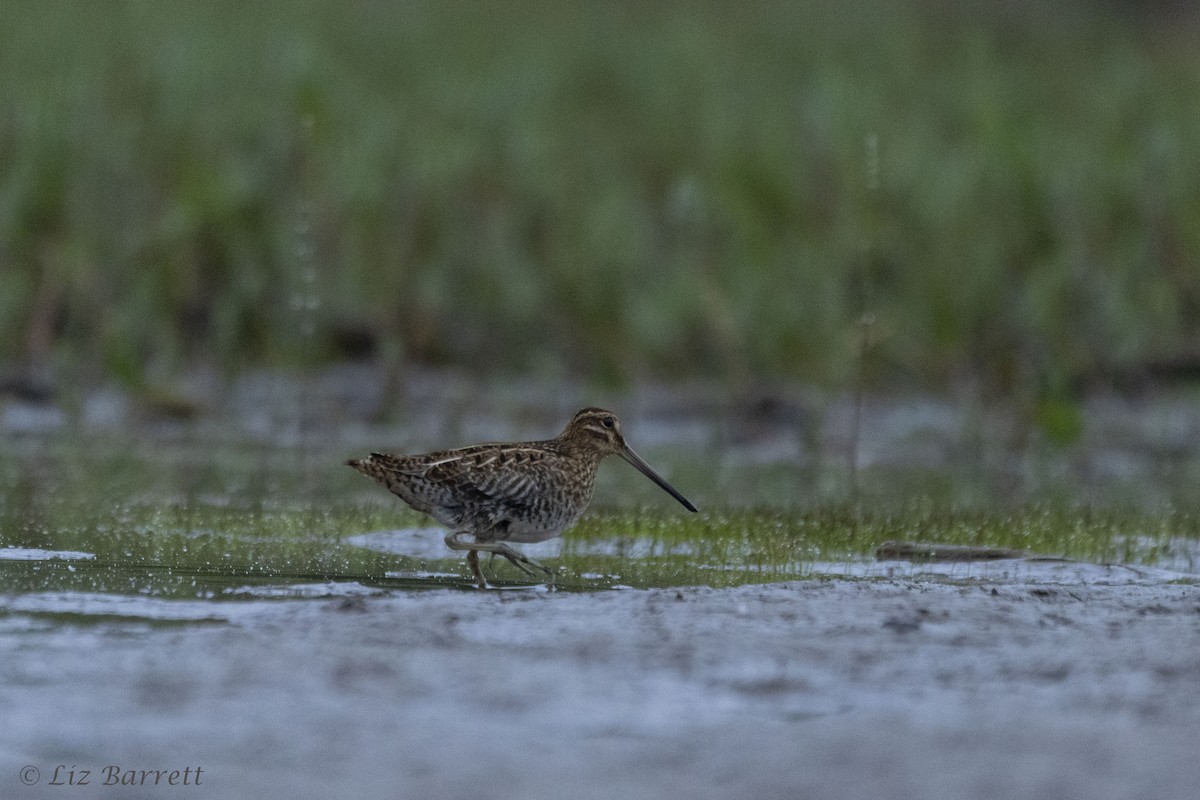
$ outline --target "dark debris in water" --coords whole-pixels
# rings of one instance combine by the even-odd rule
[[[980,561],[1027,558],[1030,554],[1025,551],[996,547],[913,542],[887,541],[878,546],[874,552],[877,560],[936,561]]]

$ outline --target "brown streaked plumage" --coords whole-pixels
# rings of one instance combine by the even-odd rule
[[[468,551],[468,563],[480,588],[487,586],[478,562],[478,551],[500,554],[529,575],[532,568],[540,569],[552,578],[552,572],[507,544],[540,542],[558,536],[578,520],[591,499],[599,463],[610,454],[622,457],[693,512],[698,509],[637,456],[624,440],[619,420],[610,412],[592,407],[577,412],[562,433],[553,439],[515,444],[490,443],[418,455],[374,455],[345,463],[375,479],[415,509],[429,515],[450,530],[444,540],[451,549]],[[460,537],[470,534],[474,540],[466,543]]]

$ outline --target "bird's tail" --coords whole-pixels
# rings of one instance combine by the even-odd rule
[[[371,453],[367,458],[346,460],[345,464],[370,477],[386,485],[388,476],[396,473],[398,459],[394,456],[376,453]]]

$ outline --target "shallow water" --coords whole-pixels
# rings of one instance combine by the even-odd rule
[[[1200,472],[1200,455],[1182,444],[1200,429],[1200,412],[1187,396],[1139,404],[1092,403],[1091,423],[1076,446],[1056,449],[1036,442],[1016,455],[1004,441],[1004,415],[931,398],[867,402],[854,481],[846,470],[847,400],[741,406],[707,391],[657,392],[613,401],[625,414],[630,441],[703,509],[689,515],[634,471],[616,460],[602,468],[593,511],[562,539],[520,549],[555,568],[560,591],[700,585],[722,586],[817,577],[872,578],[897,574],[939,574],[923,567],[886,567],[871,560],[873,548],[886,539],[1011,547],[1086,562],[1160,568],[1188,577],[1199,572],[1200,502],[1192,489]],[[6,592],[136,595],[185,600],[239,601],[340,595],[348,592],[470,587],[460,555],[444,548],[442,530],[342,464],[346,457],[377,449],[416,450],[479,439],[536,438],[554,433],[565,413],[519,399],[507,416],[458,404],[451,423],[422,403],[403,409],[394,423],[365,422],[344,399],[365,377],[351,371],[308,381],[261,377],[240,382],[213,413],[186,420],[149,418],[123,395],[103,391],[89,397],[75,420],[62,412],[6,403],[0,412],[0,580]],[[526,578],[502,560],[486,566],[498,587],[528,587]],[[956,574],[993,575],[991,566],[957,568]],[[585,402],[569,400],[577,386],[559,393],[564,409]]]
[[[227,415],[188,421],[139,421],[111,397],[74,424],[67,415],[0,410],[0,702],[8,724],[0,735],[0,796],[37,796],[59,768],[204,769],[205,785],[187,790],[195,797],[430,796],[558,796],[568,783],[585,796],[669,796],[937,797],[970,795],[1132,797],[1128,775],[1146,763],[1173,765],[1200,728],[1194,696],[1200,537],[1193,491],[1198,456],[1165,445],[1192,430],[1186,411],[1172,405],[1170,438],[1144,416],[1081,449],[1031,451],[1015,461],[987,439],[961,447],[961,417],[944,403],[905,404],[871,416],[853,503],[848,502],[842,406],[831,404],[814,433],[786,417],[774,427],[672,400],[679,417],[643,397],[624,418],[633,446],[703,509],[690,515],[619,460],[603,466],[593,511],[561,539],[520,548],[558,571],[557,592],[530,582],[502,559],[484,566],[499,591],[476,592],[440,530],[340,462],[365,452],[549,435],[561,424],[558,408],[506,414],[466,411],[453,427],[428,409],[407,409],[395,425],[342,417],[316,393],[266,391],[256,384],[231,397]],[[873,549],[887,539],[1009,548],[1074,560],[919,563],[874,560]],[[994,776],[998,751],[1007,761],[1041,759],[1046,769],[1021,771],[1028,792]],[[158,797],[162,786],[93,786],[72,796]],[[1161,768],[1155,796],[1169,796],[1192,776]],[[1118,429],[1115,415],[1099,415],[1105,431]],[[1082,792],[1063,795],[1062,774]]]
[[[1200,471],[1200,454],[1181,447],[1179,439],[1200,431],[1200,413],[1187,397],[1131,405],[1097,402],[1083,440],[1069,450],[1034,444],[1016,455],[1006,442],[1005,413],[937,399],[868,400],[853,477],[848,470],[848,397],[744,404],[696,388],[617,398],[631,443],[703,509],[689,515],[629,467],[615,460],[602,468],[593,509],[565,538],[520,548],[555,569],[558,591],[583,591],[701,585],[717,587],[809,578],[877,579],[899,575],[971,580],[1013,575],[1057,581],[1063,572],[1047,565],[912,565],[876,563],[872,549],[886,539],[1009,547],[1088,563],[1162,570],[1162,580],[1187,580],[1200,571],[1200,505],[1189,488]],[[156,416],[122,393],[105,391],[86,396],[76,414],[9,402],[0,407],[0,583],[8,597],[65,598],[63,613],[79,616],[71,597],[142,597],[223,603],[340,597],[405,590],[471,587],[461,556],[444,547],[442,530],[342,464],[344,458],[373,450],[413,451],[483,439],[530,439],[555,433],[570,407],[592,401],[584,386],[539,394],[495,391],[508,402],[508,414],[437,395],[455,382],[415,381],[411,402],[390,422],[370,422],[352,400],[372,376],[350,369],[308,379],[260,375],[241,380],[205,413],[186,420]],[[506,562],[484,560],[489,579],[497,588],[542,590]]]

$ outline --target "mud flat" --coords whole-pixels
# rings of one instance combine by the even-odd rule
[[[380,592],[345,584],[308,586],[306,599],[189,602],[88,594],[22,595],[0,599],[0,797],[482,797],[1035,798],[1186,798],[1200,794],[1200,590],[1191,579],[1099,569],[1080,575],[1046,564],[1048,572],[994,573],[984,577],[935,575],[815,580],[721,590],[699,588],[575,593],[530,590]],[[102,785],[114,764],[118,775],[192,770],[190,786]],[[90,770],[88,786],[49,785],[66,770]]]

